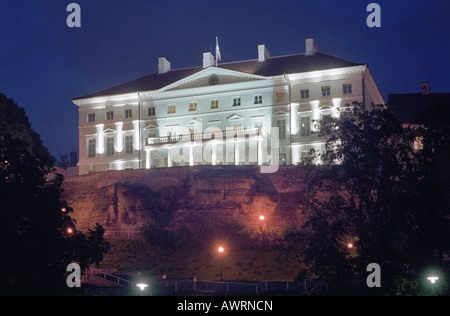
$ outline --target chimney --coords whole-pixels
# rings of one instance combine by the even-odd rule
[[[262,45],[258,45],[258,60],[259,62],[263,62],[269,59],[270,55],[270,53],[269,51],[264,44],[260,44]]]
[[[159,57],[158,60],[158,74],[162,74],[167,73],[170,69],[170,65],[171,65],[169,61],[164,57]]]
[[[207,53],[203,53],[203,68],[206,68],[210,66],[214,66],[215,62],[215,59],[211,52],[205,52]]]
[[[314,39],[310,38],[312,39],[306,39],[305,44],[306,42],[306,56],[312,56],[319,52],[318,47],[315,42]]]

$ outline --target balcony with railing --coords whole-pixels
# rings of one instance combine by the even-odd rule
[[[217,131],[213,131],[187,134],[166,136],[146,138],[146,146],[154,145],[158,145],[173,144],[181,141],[200,142],[204,141],[221,140],[225,141],[226,140],[237,139],[246,137],[257,136],[268,136],[262,127],[252,127],[248,128],[244,128],[232,129]]]

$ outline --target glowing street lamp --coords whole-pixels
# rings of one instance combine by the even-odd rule
[[[265,218],[264,215],[260,215],[259,218],[262,222]]]
[[[222,256],[220,256],[220,281],[222,281],[223,280],[222,275]],[[223,254],[224,253],[224,249],[221,245],[218,249],[219,254]]]
[[[135,285],[142,291],[144,291],[148,286],[148,284],[143,283],[139,283]]]
[[[432,283],[430,284],[435,284],[439,279],[439,277],[433,275],[428,277],[427,276],[427,280],[428,280]]]

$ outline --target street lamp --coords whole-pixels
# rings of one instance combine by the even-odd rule
[[[135,285],[142,291],[144,291],[148,286],[148,284],[143,283],[139,283]]]
[[[430,284],[435,284],[439,279],[440,278],[434,275],[431,276],[427,277],[427,281],[428,280],[432,283]]]
[[[220,281],[222,281],[222,257],[221,253],[222,254],[224,253],[224,249],[221,245],[218,249],[219,255],[220,253]]]
[[[259,218],[262,222],[265,218],[264,215],[260,215]]]

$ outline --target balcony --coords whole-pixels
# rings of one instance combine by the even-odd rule
[[[267,135],[261,127],[251,127],[249,128],[243,128],[218,131],[210,132],[195,133],[180,135],[165,136],[150,138],[146,138],[146,145],[156,145],[172,144],[176,143],[180,141],[187,141],[196,142],[209,141],[221,138],[225,141],[227,138],[228,140],[233,139],[244,138],[248,136],[258,136]]]

